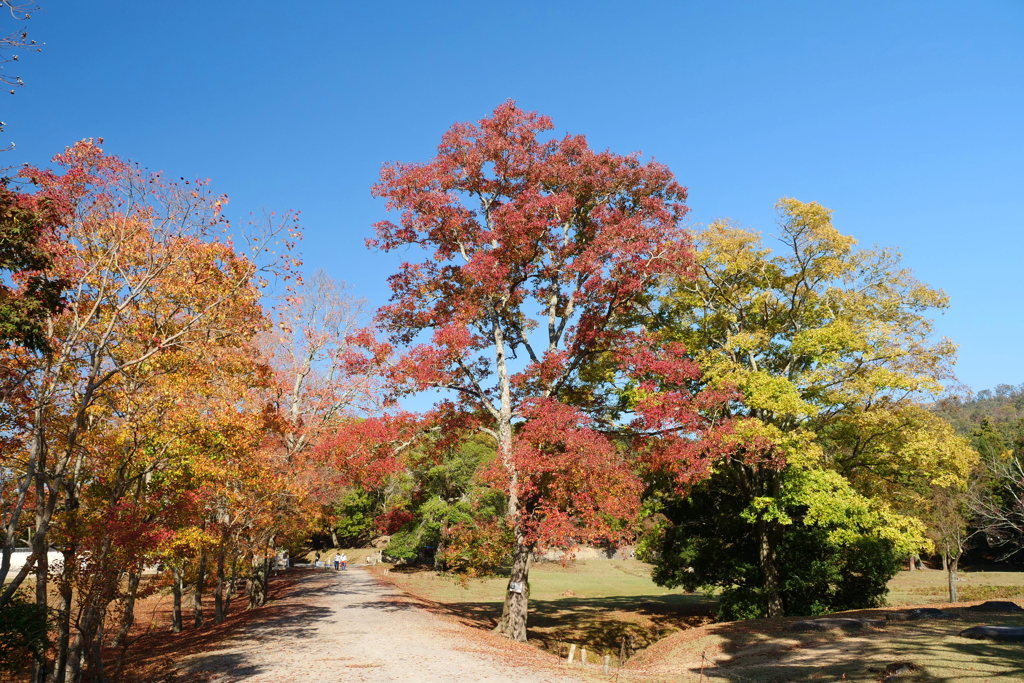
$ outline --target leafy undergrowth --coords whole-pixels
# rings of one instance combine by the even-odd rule
[[[711,622],[714,602],[699,595],[684,594],[657,586],[649,578],[649,566],[634,560],[603,560],[575,563],[565,567],[557,563],[537,563],[531,570],[529,637],[531,644],[564,657],[570,645],[577,645],[577,653],[585,646],[592,664],[608,653],[616,666],[623,650],[630,654],[682,629],[690,628]],[[404,591],[421,599],[433,611],[457,617],[464,624],[483,629],[492,629],[501,613],[501,601],[507,580],[500,577],[464,580],[425,570],[394,570],[381,565],[377,573]]]

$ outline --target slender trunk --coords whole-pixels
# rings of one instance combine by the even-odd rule
[[[16,496],[12,501],[5,500],[5,513],[4,542],[0,564],[0,608],[6,605],[36,565],[34,556],[23,564],[21,568],[13,577],[9,577],[12,555],[17,545],[17,535],[22,515],[29,500],[29,493],[33,491],[38,495],[39,487],[39,471],[45,467],[46,445],[42,429],[43,407],[41,402],[33,412],[33,430],[25,472],[16,489]],[[28,546],[35,548],[39,527],[38,520],[39,500],[37,497],[37,510],[36,531],[28,533]]]
[[[782,617],[785,613],[782,595],[780,571],[778,561],[777,550],[780,544],[782,529],[778,521],[774,519],[760,519],[756,524],[759,561],[762,574],[762,585],[767,617],[772,618]],[[763,494],[777,500],[782,496],[780,472],[759,468],[755,476],[762,481],[761,488]]]
[[[334,548],[339,548],[340,544],[337,535],[336,530],[332,528],[331,532],[332,546]]]
[[[216,580],[214,596],[214,622],[218,624],[222,623],[226,617],[226,613],[224,597],[225,583],[225,558],[226,550],[223,542],[218,551],[216,571]]]
[[[238,579],[238,558],[236,557],[232,559],[230,577],[228,581],[226,594],[224,601],[224,611],[225,619],[229,612],[232,599],[235,593]]]
[[[757,525],[759,560],[762,573],[764,597],[768,618],[775,618],[784,616],[784,608],[781,593],[781,584],[776,551],[777,545],[777,522],[773,520],[758,520]]]
[[[124,602],[124,609],[120,626],[113,642],[114,647],[122,647],[126,646],[129,634],[134,622],[134,608],[139,586],[141,581],[141,569],[134,569],[128,573],[128,583],[127,590]]]
[[[957,578],[959,555],[952,555],[949,559],[947,574],[948,580],[949,600],[953,603],[958,602]]]
[[[172,621],[171,630],[176,633],[182,632],[182,593],[183,585],[182,572],[178,567],[172,568],[173,578],[172,591],[173,595],[172,614]]]
[[[194,624],[196,628],[202,627],[204,622],[202,599],[206,575],[206,566],[207,558],[205,549],[200,552],[198,564],[196,581],[193,595],[194,615]]]
[[[73,572],[75,564],[75,546],[68,546],[63,553],[63,567],[59,585],[60,600],[58,608],[57,647],[54,674],[54,683],[64,683],[70,644],[71,624],[71,613],[73,606]]]
[[[260,604],[261,605],[265,604],[269,598],[269,585],[273,564],[276,558],[265,557],[263,561],[263,581],[262,600]]]
[[[55,494],[47,488],[45,479],[46,465],[45,456],[46,450],[44,446],[40,451],[35,485],[36,505],[35,533],[33,537],[32,550],[35,557],[35,595],[36,605],[44,610],[49,610],[48,597],[49,577],[48,548],[48,530],[49,516],[47,510],[48,497]],[[36,660],[34,670],[34,680],[38,683],[42,683],[50,677],[50,664],[48,656],[44,655]]]
[[[941,554],[942,568],[943,571],[948,571],[948,554],[944,552]]]

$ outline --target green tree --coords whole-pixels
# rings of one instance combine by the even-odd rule
[[[432,557],[437,568],[444,569],[453,564],[460,569],[481,569],[467,554],[471,549],[459,543],[453,548],[448,548],[452,530],[457,529],[460,540],[470,530],[474,530],[501,515],[505,497],[480,478],[481,468],[495,459],[496,449],[480,435],[470,435],[465,438],[441,442],[440,448],[424,447],[411,457],[409,473],[411,477],[410,503],[412,519],[393,535],[385,551],[390,557],[407,562],[415,562]],[[510,560],[512,549],[509,545],[507,554]]]
[[[781,494],[777,499],[760,501],[765,506],[758,510],[735,484],[735,472],[726,467],[694,487],[686,497],[670,496],[653,503],[662,521],[642,541],[641,556],[655,561],[654,580],[660,584],[690,590],[712,587],[720,593],[719,616],[725,620],[762,617],[774,597],[766,594],[758,538],[749,531],[762,519],[772,519],[781,529],[774,551],[780,578],[778,590],[786,614],[814,614],[882,604],[888,580],[896,573],[902,557],[917,548],[924,528],[918,520],[895,513],[887,506],[859,494],[835,471],[789,467],[780,472]]]
[[[732,448],[716,467],[716,477],[733,488],[737,518],[754,545],[750,568],[734,575],[733,581],[758,597],[758,611],[772,617],[809,607],[786,604],[787,584],[800,564],[783,556],[799,546],[805,563],[831,556],[827,543],[787,508],[798,494],[793,482],[847,475],[853,491],[898,503],[937,481],[960,481],[969,470],[974,451],[963,446],[932,452],[919,447],[939,425],[913,407],[914,400],[939,391],[954,359],[955,346],[947,340],[934,340],[929,312],[946,307],[947,296],[915,279],[894,251],[856,249],[855,240],[833,228],[831,212],[818,204],[783,198],[778,204],[781,250],[773,252],[759,234],[719,221],[696,234],[697,279],[673,281],[648,323],[670,339],[683,342],[701,365],[705,383],[716,389],[733,389],[738,395],[730,410]],[[919,525],[905,525],[903,537],[891,540],[897,550],[928,546]],[[694,583],[723,584],[718,576],[701,577],[695,568]],[[660,564],[685,561],[681,555],[661,553]],[[875,515],[891,514],[881,500],[874,502]]]
[[[49,347],[44,321],[50,315],[58,311],[61,305],[61,295],[66,283],[58,279],[48,278],[45,272],[52,263],[52,229],[57,218],[55,214],[36,202],[34,198],[13,192],[4,184],[0,184],[0,279],[0,348],[18,345],[33,351],[46,351]]]
[[[348,490],[334,505],[330,516],[333,522],[332,527],[332,540],[337,547],[358,547],[367,543],[373,538],[375,531],[375,518],[379,512],[380,504],[378,497],[371,492],[358,489]]]

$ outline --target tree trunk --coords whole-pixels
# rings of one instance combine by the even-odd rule
[[[71,613],[73,606],[73,586],[72,582],[75,559],[75,550],[73,546],[68,546],[63,552],[63,560],[64,564],[59,585],[60,602],[58,608],[57,638],[56,643],[57,648],[53,678],[55,683],[64,683],[70,645],[71,619]]]
[[[218,552],[216,574],[216,580],[214,596],[214,618],[215,624],[221,624],[226,617],[226,613],[224,597],[225,582],[225,558],[226,550],[223,543]]]
[[[958,601],[957,578],[959,555],[949,557],[947,574],[948,580],[949,600],[953,603],[959,602]]]
[[[942,570],[944,571],[948,571],[948,564],[947,553],[943,552],[942,554],[941,552]]]
[[[498,633],[516,641],[525,642],[527,638],[527,626],[529,591],[529,565],[533,547],[524,543],[518,539],[509,581],[504,600],[502,616],[494,630]]]
[[[237,589],[238,573],[238,557],[233,557],[231,564],[231,570],[230,577],[227,584],[227,589],[224,601],[224,613],[225,619],[229,612],[232,599]]]
[[[195,587],[193,595],[194,615],[194,624],[196,628],[202,627],[204,622],[202,599],[206,575],[206,566],[207,558],[205,550],[202,550],[199,557]]]
[[[49,491],[45,485],[45,459],[41,454],[40,459],[40,468],[36,475],[36,531],[33,537],[32,549],[35,556],[35,595],[36,605],[45,610],[49,611],[48,598],[49,574],[48,553],[48,536],[47,532],[49,519],[47,513],[47,496],[55,494]],[[50,676],[50,663],[48,657],[44,656],[36,660],[34,668],[34,680],[41,683],[47,680]],[[41,453],[46,453],[44,448]]]
[[[129,572],[128,577],[128,584],[127,591],[124,602],[124,610],[118,632],[113,642],[114,647],[122,647],[126,646],[129,634],[134,622],[134,607],[141,579],[141,569],[136,569]]]
[[[332,529],[330,533],[331,533],[332,545],[333,548],[339,548],[340,546],[336,531],[335,529]]]
[[[765,605],[768,618],[776,618],[784,616],[784,608],[781,593],[781,583],[776,551],[777,547],[777,523],[773,520],[758,520],[757,525],[759,560],[762,574]]]
[[[265,559],[259,561],[253,566],[252,577],[249,583],[249,610],[262,605],[265,603],[266,581],[265,574],[267,565]]]
[[[107,679],[103,671],[103,616],[104,610],[97,605],[89,608],[91,610],[82,642],[82,654],[85,661],[85,669],[86,679],[91,683],[102,683]],[[81,679],[72,679],[75,683]]]
[[[172,614],[172,621],[171,630],[176,633],[182,632],[182,596],[183,582],[181,569],[174,567],[172,568],[173,578],[172,591],[173,595]]]

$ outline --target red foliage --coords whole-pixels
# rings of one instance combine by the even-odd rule
[[[583,136],[550,137],[551,120],[506,102],[477,124],[457,123],[443,137],[436,157],[427,163],[386,164],[374,192],[398,218],[379,222],[371,246],[387,251],[417,247],[424,258],[403,263],[389,279],[393,299],[377,315],[387,343],[364,337],[363,371],[372,364],[388,377],[395,398],[432,388],[454,391],[454,399],[437,406],[432,418],[462,416],[494,436],[500,456],[494,473],[511,498],[509,513],[520,543],[532,546],[619,539],[638,508],[640,488],[633,451],[642,446],[646,460],[688,480],[703,472],[705,455],[694,440],[708,425],[707,416],[727,395],[692,395],[700,372],[681,346],[661,343],[634,325],[636,309],[664,277],[688,276],[693,266],[693,248],[679,220],[686,214],[686,192],[666,166],[631,155],[592,151]]]
[[[389,535],[395,533],[412,520],[414,516],[410,510],[403,508],[390,508],[375,519],[375,524],[376,528],[379,533]]]

